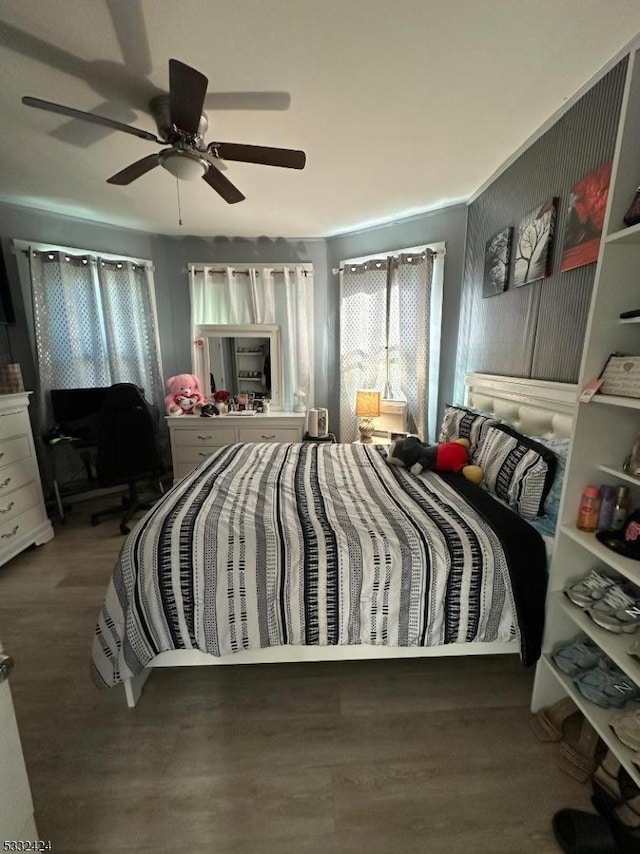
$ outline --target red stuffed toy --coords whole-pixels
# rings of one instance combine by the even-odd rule
[[[469,441],[465,439],[458,439],[453,441],[431,446],[424,444],[417,437],[411,436],[393,443],[390,448],[387,460],[389,464],[402,466],[408,468],[415,474],[419,474],[423,471],[462,473],[464,477],[474,483],[478,484],[482,481],[484,476],[481,468],[475,465],[468,465],[468,457]]]

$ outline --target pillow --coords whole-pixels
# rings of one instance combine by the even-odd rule
[[[555,454],[540,443],[519,433],[509,426],[501,424],[487,427],[476,461],[483,469],[485,478],[483,484],[487,490],[513,507],[521,517],[532,519],[543,514],[545,500],[551,488],[555,476],[557,463]]]
[[[469,457],[471,463],[476,463],[478,451],[484,440],[485,433],[490,426],[500,424],[496,418],[481,412],[459,406],[448,405],[445,409],[440,435],[439,442],[448,442],[460,438],[467,438],[470,442]]]

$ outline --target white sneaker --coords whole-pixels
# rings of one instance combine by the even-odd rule
[[[587,612],[596,623],[607,630],[617,633],[630,633],[636,631],[640,623],[640,602],[628,595],[622,587],[616,584],[610,587],[605,593],[603,597],[589,608]]]
[[[575,604],[584,608],[592,606],[593,604],[603,598],[606,593],[615,583],[614,579],[600,573],[593,569],[585,578],[574,584],[564,591],[568,598]]]

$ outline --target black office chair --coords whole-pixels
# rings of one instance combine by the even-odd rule
[[[138,482],[153,480],[157,482],[161,492],[162,488],[160,480],[163,470],[162,458],[158,438],[157,420],[154,416],[154,407],[147,403],[142,392],[135,384],[121,383],[111,386],[106,392],[104,402],[99,416],[96,467],[98,483],[104,487],[127,484],[128,492],[119,506],[111,507],[92,514],[91,523],[96,526],[103,517],[117,515],[126,510],[120,524],[121,534],[129,533],[128,523],[138,509],[150,509],[151,503],[141,503],[138,488]]]

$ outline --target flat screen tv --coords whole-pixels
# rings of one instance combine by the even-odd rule
[[[11,296],[7,269],[2,249],[0,245],[0,324],[15,323],[15,314]]]

